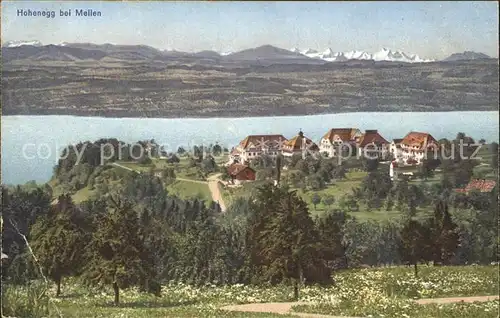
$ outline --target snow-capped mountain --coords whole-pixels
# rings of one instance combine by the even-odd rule
[[[423,59],[415,54],[410,54],[400,51],[395,51],[385,48],[384,48],[379,51],[374,53],[370,53],[363,51],[334,52],[331,48],[327,48],[323,53],[313,49],[300,50],[294,47],[291,52],[298,52],[311,58],[320,59],[330,62],[334,62],[345,61],[354,59],[361,60],[388,61],[405,62],[410,63],[431,62],[432,60]]]
[[[36,40],[31,40],[33,41],[8,41],[4,43],[3,43],[2,47],[17,47],[26,45],[37,46],[42,46],[42,44],[41,42]]]

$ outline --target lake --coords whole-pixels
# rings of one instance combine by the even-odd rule
[[[477,140],[483,138],[488,142],[499,141],[499,111],[490,111],[486,112],[444,112],[350,113],[304,116],[228,118],[111,118],[64,116],[3,116],[1,124],[1,149],[2,153],[1,162],[2,184],[20,184],[33,180],[44,183],[50,179],[60,151],[64,146],[88,140],[94,141],[100,138],[114,138],[131,143],[141,140],[152,139],[170,150],[175,150],[180,146],[187,147],[202,144],[206,145],[217,142],[221,145],[230,149],[246,136],[252,134],[282,134],[288,138],[295,136],[301,128],[305,135],[317,142],[331,128],[355,127],[362,130],[376,129],[389,141],[395,138],[401,138],[410,131],[430,132],[436,139],[447,138],[454,138],[458,132],[463,132]]]

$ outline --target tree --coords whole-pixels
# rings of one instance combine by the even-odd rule
[[[272,168],[268,168],[266,169],[262,169],[257,171],[256,175],[256,179],[259,180],[266,180],[270,178],[272,178],[273,174],[273,170]]]
[[[325,195],[322,200],[323,203],[329,207],[335,202],[335,198],[331,195]]]
[[[186,151],[183,147],[179,147],[177,151],[178,154],[182,156],[183,155],[184,155]]]
[[[207,158],[203,160],[201,165],[204,172],[207,173],[215,172],[217,169],[217,165],[214,158],[212,156],[208,156]]]
[[[365,159],[367,160],[363,160],[363,165],[365,169],[365,171],[369,172],[373,172],[377,170],[379,162],[378,159]]]
[[[331,212],[317,221],[317,226],[320,238],[324,248],[323,258],[329,262],[334,263],[338,258],[343,258],[345,268],[348,268],[347,248],[349,247],[349,243],[345,238],[345,225],[349,218],[349,216],[342,212]],[[329,267],[335,267],[333,264]]]
[[[200,163],[203,159],[204,153],[204,147],[202,146],[195,146],[197,145],[193,146],[193,157],[196,158]]]
[[[214,156],[218,156],[222,153],[222,149],[220,145],[217,142],[212,148],[212,152]]]
[[[337,179],[338,180],[344,179],[346,176],[346,170],[344,166],[340,165],[333,170],[332,174],[333,178]]]
[[[497,171],[499,166],[498,155],[498,143],[494,142],[490,144],[491,153],[492,151],[491,166],[492,168]]]
[[[314,209],[317,210],[317,205],[321,203],[322,199],[320,195],[318,193],[314,193],[312,197],[311,198],[311,202],[314,206]]]
[[[430,154],[426,154],[426,158],[423,159],[422,164],[420,167],[419,171],[422,177],[426,180],[428,179],[426,178],[432,177],[434,173],[434,170],[439,166],[441,162],[440,160],[436,158],[431,158],[433,157],[428,155]]]
[[[429,258],[428,251],[428,244],[427,240],[428,236],[428,232],[426,228],[417,221],[408,218],[407,222],[401,230],[400,235],[401,239],[400,244],[400,253],[402,261],[414,266],[414,273],[416,278],[418,275],[418,270],[417,266],[420,261],[425,261]]]
[[[151,158],[147,155],[144,155],[138,159],[138,163],[142,165],[148,165],[152,163],[152,162]]]
[[[173,163],[173,164],[181,162],[180,161],[180,159],[174,154],[173,154],[167,159],[167,163]]]
[[[429,236],[431,240],[432,261],[436,264],[449,264],[459,244],[458,227],[452,220],[448,210],[448,205],[444,200],[440,200],[436,204],[433,217],[429,220],[428,225],[430,232]]]
[[[283,163],[282,157],[281,154],[278,154],[276,158],[276,181],[278,186],[281,180],[281,171]]]
[[[150,256],[143,243],[143,235],[137,214],[132,208],[131,204],[125,200],[109,196],[108,210],[99,222],[89,247],[89,261],[84,276],[86,282],[94,284],[111,284],[114,291],[114,304],[119,305],[119,290],[134,285],[142,286],[158,295],[160,286],[149,280],[155,276],[150,265]]]
[[[63,277],[78,274],[84,261],[84,254],[80,252],[84,250],[90,237],[89,225],[86,218],[81,213],[73,204],[70,195],[63,195],[58,198],[58,202],[56,206],[52,208],[46,218],[41,218],[34,224],[31,232],[32,242],[32,248],[47,276],[56,282],[57,288],[56,296],[59,296],[61,291],[61,282]]]
[[[2,252],[9,256],[8,263],[2,265],[2,278],[9,278],[10,281],[21,283],[36,277],[36,269],[32,266],[31,256],[26,254],[26,242],[21,235],[23,235],[29,238],[30,234],[30,230],[37,219],[48,214],[50,210],[51,197],[40,188],[29,191],[25,191],[19,186],[9,191],[5,186],[1,186],[1,212],[4,222],[4,226],[2,236]],[[28,258],[30,261],[26,262]]]
[[[301,159],[299,160],[298,160],[294,167],[306,175],[310,174],[309,173],[309,167],[306,161],[302,159]]]
[[[313,190],[320,190],[325,188],[325,182],[323,178],[319,174],[315,173],[315,174],[309,176],[307,179],[309,187]]]
[[[322,250],[317,231],[307,209],[307,205],[294,191],[290,192],[285,188],[267,185],[260,188],[252,206],[253,215],[250,219],[247,242],[250,247],[252,262],[261,270],[262,276],[272,283],[276,284],[289,279],[293,281],[295,299],[299,298],[299,284],[302,280],[312,283],[316,282],[323,283],[330,282],[331,271],[325,265],[322,255]]]
[[[162,176],[165,180],[167,184],[170,184],[174,182],[176,178],[176,176],[175,169],[171,168],[167,168],[162,171]]]

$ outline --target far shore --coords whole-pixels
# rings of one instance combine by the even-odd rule
[[[338,114],[361,113],[372,114],[383,113],[452,113],[494,112],[499,112],[499,108],[495,109],[463,110],[422,110],[406,111],[408,110],[394,111],[381,110],[373,111],[358,111],[354,110],[350,111],[323,112],[313,113],[273,114],[275,113],[261,114],[240,114],[228,112],[220,112],[209,114],[199,114],[184,116],[173,114],[147,112],[135,113],[137,112],[109,113],[96,113],[92,112],[78,113],[58,112],[30,113],[2,113],[1,117],[23,117],[32,116],[41,117],[58,116],[77,117],[100,118],[133,119],[155,119],[191,119],[244,118],[280,117],[316,116],[323,115],[333,115]]]

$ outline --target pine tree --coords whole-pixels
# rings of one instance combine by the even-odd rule
[[[422,225],[417,221],[408,218],[408,220],[400,232],[401,241],[400,242],[400,253],[402,261],[408,264],[414,266],[415,276],[416,278],[418,275],[418,270],[417,266],[420,261],[426,261],[428,258],[428,232],[425,226]]]
[[[317,221],[317,226],[320,239],[323,245],[323,257],[328,263],[333,263],[338,259],[343,257],[345,265],[347,269],[348,263],[346,252],[347,243],[344,239],[344,227],[348,217],[345,213],[339,212],[332,212]]]
[[[297,196],[296,192],[290,192],[286,189],[272,186],[265,186],[260,188],[253,205],[254,216],[250,222],[249,239],[247,243],[251,245],[252,260],[255,265],[261,268],[263,275],[272,283],[278,283],[284,280],[294,280],[294,295],[297,300],[299,296],[299,283],[304,280],[311,282],[327,282],[330,278],[330,272],[321,257],[321,246],[318,235],[313,222],[309,215],[306,203]]]
[[[137,213],[132,208],[131,204],[118,198],[109,196],[108,211],[99,222],[88,251],[90,260],[83,276],[88,283],[97,284],[109,284],[113,286],[114,294],[114,304],[119,305],[119,290],[136,284],[158,295],[161,288],[150,279],[155,277],[152,267],[151,256],[144,243],[143,236]]]
[[[51,209],[47,217],[39,218],[33,227],[31,232],[32,248],[47,276],[56,282],[57,286],[56,296],[59,296],[61,291],[61,282],[64,276],[79,274],[82,265],[85,261],[84,254],[80,252],[85,249],[90,236],[88,219],[78,210],[74,206],[70,195],[63,195],[59,197],[57,205]]]
[[[459,237],[457,225],[452,221],[451,216],[448,210],[448,205],[445,201],[441,200],[435,205],[434,216],[429,222],[430,235],[432,247],[432,259],[435,264],[449,264],[455,252],[459,245]]]
[[[318,193],[314,193],[311,199],[311,202],[314,206],[315,211],[317,208],[317,206],[320,202],[321,204],[322,199],[320,195]]]
[[[278,186],[280,183],[281,176],[282,162],[282,158],[281,154],[278,154],[276,158],[276,182]]]

